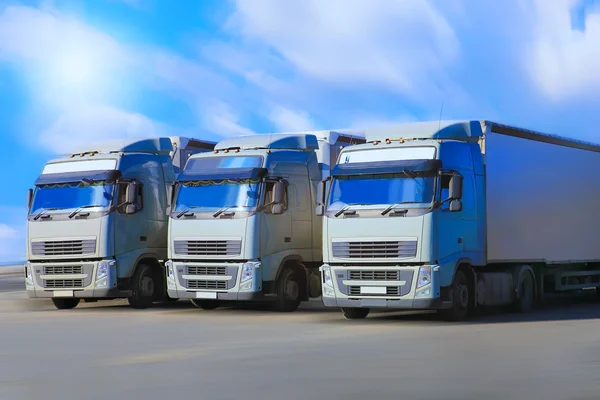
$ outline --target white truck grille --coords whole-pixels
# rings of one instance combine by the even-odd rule
[[[412,258],[416,256],[417,250],[417,240],[402,240],[400,241],[348,241],[332,242],[332,250],[334,258],[357,259],[384,258]]]
[[[73,255],[79,255],[94,254],[96,250],[96,239],[89,239],[87,240],[74,240],[52,241],[47,241],[31,242],[31,251],[34,256],[50,256]]]
[[[236,256],[241,254],[241,240],[174,240],[174,251],[176,255],[207,256]]]

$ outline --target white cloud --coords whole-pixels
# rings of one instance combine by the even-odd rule
[[[436,80],[445,79],[444,68],[454,62],[459,55],[460,45],[447,21],[428,1],[403,0],[378,2],[377,7],[362,0],[333,0],[325,2],[318,0],[283,2],[276,0],[257,0],[252,2],[236,0],[236,11],[229,22],[229,27],[237,29],[245,36],[264,42],[280,53],[304,74],[330,84],[355,87],[365,85],[392,89],[403,94],[422,99],[440,92]]]
[[[102,105],[76,107],[63,114],[46,130],[41,135],[40,144],[53,152],[63,154],[73,150],[85,144],[102,140],[109,140],[121,138],[142,138],[172,135],[174,131],[166,125],[153,121],[138,113],[132,113]]]
[[[15,229],[5,224],[0,224],[0,239],[9,239],[17,235],[19,233]]]
[[[215,101],[210,106],[203,108],[204,118],[204,123],[212,132],[221,137],[231,137],[245,135],[253,135],[255,132],[239,123],[240,118],[226,103],[219,101]]]
[[[304,111],[298,111],[279,106],[275,106],[270,113],[269,117],[275,126],[277,132],[293,132],[314,130],[315,126],[309,114]]]
[[[577,30],[572,27],[571,13],[578,0],[533,0],[527,12],[532,17],[533,27],[533,41],[529,46],[525,46],[525,66],[534,81],[542,92],[556,100],[572,100],[582,95],[596,93],[600,87],[600,53],[599,49],[600,37],[600,12],[590,12],[585,16],[585,31]]]

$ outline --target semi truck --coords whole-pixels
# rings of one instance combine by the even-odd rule
[[[168,215],[167,211],[168,191],[182,165],[192,154],[211,151],[217,143],[176,136],[150,139],[113,141],[88,146],[80,151],[51,160],[45,165],[27,199],[28,213],[25,275],[26,291],[29,298],[51,298],[57,309],[73,309],[83,300],[92,301],[103,299],[127,298],[133,308],[140,309],[150,307],[154,301],[167,300],[164,264],[167,253]]]
[[[216,145],[213,153],[196,154],[191,157],[173,185],[171,213],[169,221],[169,240],[167,268],[167,291],[170,298],[189,299],[197,308],[213,309],[226,302],[266,302],[283,312],[294,311],[302,301],[320,296],[320,276],[318,268],[322,263],[322,217],[316,216],[314,211],[317,204],[323,201],[324,191],[318,191],[343,147],[366,142],[362,131],[345,130],[251,135],[226,139]]]
[[[596,175],[600,167],[600,146],[594,144],[492,122],[470,121],[436,121],[382,126],[366,131],[366,143],[344,149],[332,171],[326,203],[318,205],[317,214],[323,214],[323,264],[320,268],[323,285],[323,302],[326,307],[339,308],[347,319],[365,318],[371,310],[436,310],[447,320],[458,321],[468,319],[478,307],[509,306],[520,312],[528,311],[550,293],[600,288],[600,247],[598,241],[600,182]]]

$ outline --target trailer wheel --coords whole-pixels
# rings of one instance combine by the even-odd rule
[[[190,299],[190,301],[195,307],[206,310],[212,310],[217,308],[220,306],[220,302],[212,300],[211,300]]]
[[[130,306],[135,309],[144,309],[148,308],[153,304],[155,295],[156,283],[152,269],[149,265],[143,264],[139,264],[133,277],[131,283],[132,295],[128,299]]]
[[[371,309],[367,308],[341,308],[342,314],[345,318],[350,320],[355,319],[363,319],[367,317]]]
[[[524,313],[530,311],[533,307],[535,299],[535,295],[534,284],[532,276],[527,270],[521,276],[519,282],[518,291],[519,295],[513,304],[513,308],[515,312]]]
[[[76,307],[79,303],[81,299],[75,298],[52,298],[52,301],[54,305],[57,309],[72,309]]]
[[[300,290],[301,286],[300,277],[294,268],[284,267],[277,282],[275,306],[276,310],[282,312],[291,312],[297,309],[301,302],[301,295]]]
[[[457,269],[452,287],[452,304],[451,308],[442,310],[441,313],[444,319],[448,321],[463,321],[467,319],[470,309],[471,299],[473,292],[470,287],[469,282],[465,273],[462,269]]]

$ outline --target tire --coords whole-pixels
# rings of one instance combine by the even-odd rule
[[[221,305],[219,301],[212,300],[208,300],[190,299],[190,301],[195,307],[206,310],[212,310],[217,308]]]
[[[276,289],[275,309],[280,312],[291,312],[297,309],[301,302],[300,288],[302,287],[299,275],[294,269],[285,266],[284,269],[281,273],[277,282]]]
[[[154,274],[151,267],[145,264],[139,264],[132,278],[131,285],[132,295],[128,299],[130,306],[135,309],[144,309],[148,308],[153,304],[156,292],[156,282]]]
[[[367,317],[371,309],[367,308],[342,308],[341,310],[344,317],[349,320],[358,319],[363,319]]]
[[[452,287],[452,307],[441,311],[442,317],[447,321],[458,322],[467,320],[471,310],[471,308],[473,293],[466,275],[464,271],[459,268],[456,273]]]
[[[512,308],[516,312],[520,313],[524,313],[528,312],[533,308],[535,299],[535,293],[533,277],[530,272],[526,272],[521,276],[518,288],[519,296],[515,301]]]
[[[79,303],[81,299],[75,298],[52,298],[52,301],[54,305],[57,309],[72,309],[76,307]]]

